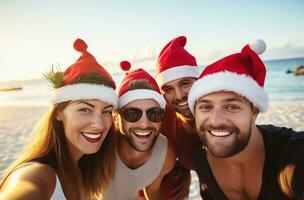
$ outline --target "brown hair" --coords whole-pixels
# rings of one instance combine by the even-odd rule
[[[154,89],[153,85],[150,84],[148,80],[142,79],[137,79],[139,80],[134,80],[129,83],[128,88],[129,92],[131,90],[142,89],[146,89],[155,90],[155,87]]]
[[[69,152],[62,122],[56,119],[57,112],[63,110],[68,104],[68,102],[64,102],[50,108],[49,110],[36,125],[32,132],[30,141],[22,153],[15,162],[8,167],[0,184],[0,188],[8,176],[18,167],[25,163],[49,157],[53,152],[55,155],[58,168],[57,172],[60,179],[63,190],[67,199],[80,199],[80,193],[82,187],[92,195],[100,195],[106,188],[111,180],[114,176],[115,168],[115,160],[113,126],[111,128],[108,134],[100,148],[96,153],[89,155],[83,155],[76,166],[72,163]]]

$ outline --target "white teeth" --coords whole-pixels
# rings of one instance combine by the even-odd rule
[[[186,100],[185,102],[179,103],[177,104],[180,106],[184,106],[188,105]]]
[[[150,134],[152,132],[148,130],[137,130],[133,132],[136,133],[134,134],[141,136],[146,136]]]
[[[101,133],[97,134],[85,133],[83,133],[84,136],[89,138],[94,139],[99,138],[101,135]]]
[[[231,132],[227,131],[208,131],[214,136],[222,137],[227,136],[231,134]]]

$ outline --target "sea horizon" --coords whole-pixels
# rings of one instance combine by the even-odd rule
[[[294,58],[270,60],[264,61],[267,70],[266,74],[266,78],[264,88],[268,92],[270,101],[300,101],[304,100],[304,75],[300,76],[296,76],[291,73],[287,73],[288,70],[293,70],[297,67],[304,64],[304,56],[299,58]],[[52,94],[52,89],[50,85],[47,81],[42,78],[38,79],[29,79],[9,81],[0,81],[0,105],[48,105]],[[125,74],[124,72],[116,72],[111,74],[118,87],[121,80]],[[146,69],[153,77],[155,74],[155,69]],[[203,70],[206,65],[199,66],[199,70]]]
[[[44,79],[42,75],[44,73],[42,73],[40,78],[33,78],[19,79],[3,80],[0,79],[0,84],[6,83],[10,82],[10,83],[22,81],[33,81],[42,80]],[[294,57],[284,58],[280,58],[268,59],[262,61],[266,63],[268,62],[283,61],[293,60],[304,59],[304,56],[300,56],[302,57]],[[112,75],[123,73],[120,71],[115,71],[113,72],[109,73]],[[204,67],[210,64],[212,63],[210,63],[208,64],[202,64],[197,67]],[[151,71],[155,71],[155,69],[153,68],[149,68],[144,70]],[[292,69],[294,69],[298,66],[296,66]],[[304,63],[303,64],[304,66]]]

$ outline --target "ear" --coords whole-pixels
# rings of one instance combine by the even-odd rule
[[[259,109],[253,106],[252,107],[252,120],[255,124],[258,115],[259,113]]]

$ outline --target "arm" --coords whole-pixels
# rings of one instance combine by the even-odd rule
[[[146,187],[144,192],[145,192],[146,199],[151,200],[158,200],[162,199],[162,196],[160,188],[161,183],[163,178],[166,174],[170,172],[174,165],[175,164],[176,156],[174,149],[171,143],[168,140],[168,148],[166,158],[164,164],[160,173],[158,177],[147,187]]]
[[[50,166],[37,163],[27,166],[23,167],[14,172],[6,179],[1,188],[0,193],[0,199],[9,199],[16,200],[31,199],[35,200],[50,199],[51,196],[55,188],[56,182],[56,178],[54,170]]]

